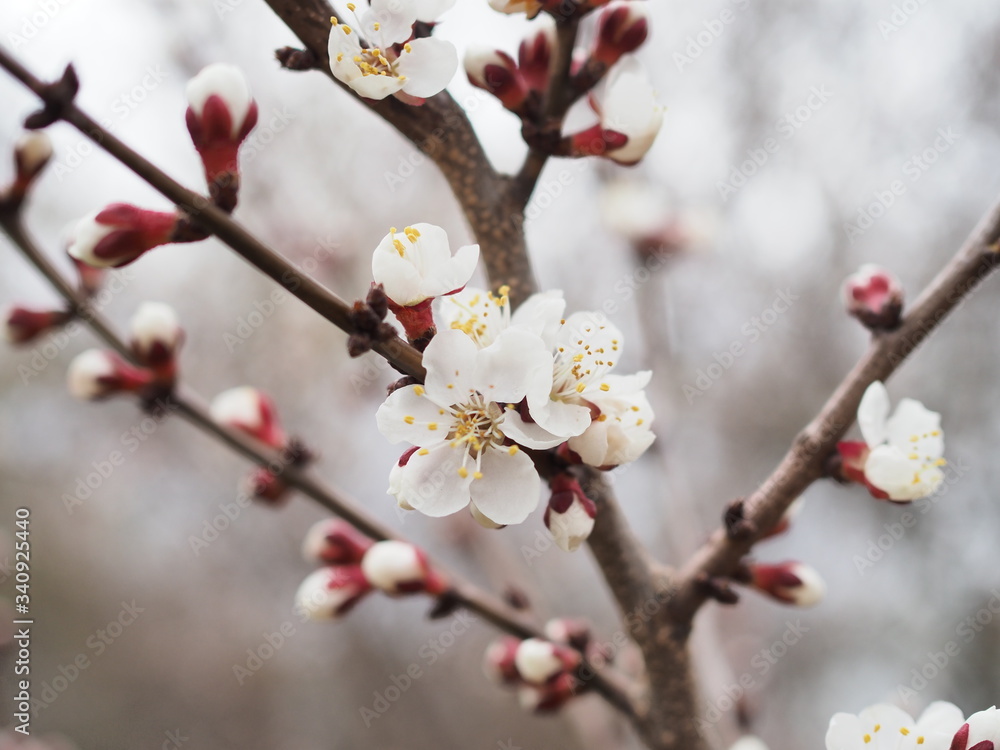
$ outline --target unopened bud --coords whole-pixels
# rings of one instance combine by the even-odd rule
[[[85,296],[90,297],[94,296],[101,288],[108,272],[105,268],[92,266],[70,255],[70,259],[74,266],[79,278],[79,286],[80,290]]]
[[[496,684],[512,685],[520,682],[521,678],[515,665],[515,656],[521,642],[518,638],[511,636],[504,636],[490,643],[484,654],[483,670],[487,677]]]
[[[521,642],[515,655],[515,665],[520,675],[526,682],[537,685],[543,685],[562,673],[576,668],[580,662],[580,654],[573,649],[541,639],[530,638]]]
[[[239,175],[238,158],[239,147],[257,122],[258,111],[244,76],[237,66],[226,64],[213,64],[206,67],[188,83],[186,91],[189,104],[186,116],[187,126],[193,142],[203,162],[207,182],[213,189],[213,194],[218,200],[217,189],[228,191],[220,206],[231,211],[235,206]]]
[[[524,710],[540,713],[552,712],[560,708],[574,696],[577,685],[576,679],[570,673],[562,673],[549,683],[542,686],[528,685],[522,686],[518,692],[519,703]]]
[[[887,270],[873,264],[866,264],[844,282],[842,290],[843,300],[848,312],[871,330],[893,330],[899,326],[904,302],[904,292],[901,282]]]
[[[139,361],[157,370],[166,369],[173,375],[173,365],[177,350],[183,342],[184,334],[175,311],[167,304],[147,301],[140,306],[130,322],[131,346]]]
[[[328,519],[316,523],[310,528],[303,542],[302,550],[304,558],[308,561],[316,561],[331,565],[359,564],[373,542],[349,522],[339,519]]]
[[[585,653],[592,636],[589,623],[585,619],[573,618],[555,618],[547,622],[544,629],[546,637],[552,641],[568,645],[581,653]]]
[[[597,510],[596,505],[584,493],[577,480],[566,474],[557,474],[550,482],[552,494],[544,515],[544,522],[556,544],[565,551],[573,552],[588,538],[594,527]]]
[[[628,143],[629,139],[625,134],[617,131],[603,128],[599,123],[587,129],[563,138],[559,146],[558,155],[573,157],[601,156],[622,148]]]
[[[375,543],[365,553],[361,563],[362,570],[371,585],[390,595],[424,592],[438,594],[445,590],[444,581],[430,566],[425,553],[414,545],[399,541],[390,540]]]
[[[177,214],[145,210],[129,204],[120,203],[111,205],[80,220],[73,231],[68,251],[71,256],[91,266],[104,267],[120,267],[132,262],[146,252],[158,246],[170,242],[178,222]]]
[[[288,499],[288,486],[276,475],[266,468],[260,467],[251,471],[244,481],[242,489],[250,496],[266,505],[275,506],[283,505]]]
[[[41,336],[62,326],[71,319],[72,314],[65,310],[33,310],[19,306],[14,306],[8,310],[4,318],[4,337],[7,342],[18,345],[27,343]]]
[[[1000,711],[995,706],[970,716],[967,721],[955,734],[949,750],[996,750],[1000,745]]]
[[[528,88],[540,94],[544,93],[548,88],[550,69],[550,60],[556,37],[555,23],[550,16],[543,16],[532,25],[536,30],[534,34],[525,38],[519,46],[518,61],[518,66],[524,81]]]
[[[80,400],[98,400],[117,393],[138,392],[153,382],[149,371],[139,369],[130,365],[114,352],[104,350],[92,349],[79,354],[70,364],[67,376],[68,387],[71,395]]]
[[[826,585],[816,570],[809,566],[799,562],[790,561],[776,564],[755,563],[750,565],[753,586],[760,591],[782,602],[802,607],[810,607],[819,603],[825,595]]]
[[[591,56],[597,61],[608,67],[617,62],[623,55],[634,51],[647,39],[649,27],[647,3],[631,0],[623,2],[614,2],[607,5],[600,15],[598,23],[597,39]]]
[[[20,137],[15,145],[14,155],[15,163],[15,181],[12,187],[12,193],[17,198],[22,198],[29,188],[51,159],[53,151],[50,139],[44,132],[32,131],[24,134]]]
[[[309,575],[301,584],[296,594],[296,609],[311,620],[324,620],[337,619],[345,614],[352,608],[372,589],[358,565],[321,568]]]
[[[248,386],[229,389],[215,397],[210,407],[210,414],[215,421],[228,427],[242,431],[273,448],[281,449],[287,446],[288,439],[280,424],[274,405],[270,398],[258,389]]]
[[[475,47],[468,51],[464,60],[464,66],[469,80],[472,85],[487,91],[497,98],[506,109],[515,112],[522,112],[528,95],[528,87],[515,61],[507,53],[487,47]]]

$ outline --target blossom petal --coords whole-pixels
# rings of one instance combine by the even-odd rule
[[[424,388],[420,386],[408,386],[397,390],[390,394],[376,412],[376,422],[380,431],[392,444],[404,441],[423,447],[429,446],[443,441],[448,432],[451,415],[424,395]]]
[[[492,344],[477,353],[475,380],[483,394],[491,401],[516,403],[523,399],[531,389],[537,390],[541,384],[551,384],[552,357],[541,338],[525,330],[510,328],[500,333]]]
[[[431,400],[443,406],[462,402],[471,394],[475,393],[478,385],[476,381],[478,349],[473,341],[460,330],[449,329],[437,333],[424,352],[423,363],[427,371],[424,387]]]
[[[891,500],[914,500],[923,494],[913,494],[919,465],[908,459],[904,453],[894,446],[881,445],[872,450],[865,464],[864,472],[866,478],[871,484],[889,494]]]
[[[540,498],[541,482],[533,463],[527,454],[512,446],[513,450],[502,448],[487,450],[482,454],[480,471],[484,477],[473,482],[471,486],[472,500],[482,514],[497,524],[508,525],[521,523],[537,508]]]
[[[522,327],[539,335],[550,349],[554,348],[557,333],[564,315],[566,303],[560,290],[553,290],[548,292],[533,294],[518,307],[511,317],[511,325]]]
[[[545,429],[537,423],[525,421],[516,409],[511,408],[506,410],[500,427],[505,436],[522,446],[534,449],[546,449],[558,446],[567,440],[566,436],[559,434],[554,434]],[[588,408],[586,416],[588,423],[590,418]]]
[[[446,443],[433,450],[415,452],[402,469],[398,500],[429,516],[440,517],[452,514],[466,507],[470,500],[470,485],[473,480],[471,471],[464,478],[458,473],[465,455],[464,451],[452,448]]]
[[[417,8],[415,2],[399,2],[399,0],[370,0],[370,10],[362,16],[361,21],[365,35],[371,37],[370,42],[385,47],[408,40],[412,35],[412,28],[417,19]],[[373,29],[377,22],[378,30]]]
[[[580,435],[591,426],[592,414],[590,408],[586,405],[548,399],[546,395],[546,401],[538,408],[532,408],[530,412],[532,417],[540,428],[551,434],[562,436],[563,442],[568,438]]]
[[[941,458],[945,449],[940,427],[940,414],[927,409],[918,401],[905,398],[899,402],[893,415],[886,421],[888,442],[904,451],[911,450],[925,457],[932,459]]]
[[[868,386],[862,398],[858,408],[857,419],[862,435],[869,447],[874,447],[880,445],[886,441],[888,434],[887,421],[890,409],[889,395],[882,381],[875,381]]]
[[[441,92],[452,80],[458,68],[459,62],[456,47],[447,41],[430,37],[413,40],[408,45],[409,49],[403,51],[393,68],[397,74],[405,78],[403,89],[407,94],[422,98],[426,98]]]
[[[418,20],[428,23],[436,21],[445,12],[450,9],[456,4],[457,0],[413,0],[412,5],[414,6]]]

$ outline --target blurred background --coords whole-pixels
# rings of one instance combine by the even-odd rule
[[[666,109],[663,131],[646,161],[631,170],[592,161],[549,163],[529,212],[528,235],[542,287],[564,289],[571,309],[597,309],[610,299],[627,340],[622,372],[653,367],[658,441],[642,460],[613,476],[622,503],[644,542],[664,561],[679,562],[717,526],[723,505],[760,483],[866,346],[866,333],[843,313],[840,281],[864,261],[894,269],[913,298],[947,260],[1000,191],[999,9],[985,0],[655,1],[651,37],[641,54]],[[425,620],[426,600],[371,598],[340,624],[301,624],[292,609],[294,591],[312,567],[300,559],[300,539],[322,511],[298,496],[283,510],[247,507],[205,546],[192,543],[235,497],[247,464],[179,420],[165,420],[81,503],[65,501],[144,418],[125,399],[97,405],[73,402],[63,385],[68,361],[97,341],[87,331],[0,354],[0,524],[10,537],[19,505],[32,510],[33,688],[47,703],[34,720],[35,732],[63,734],[81,748],[478,748],[637,748],[629,731],[596,696],[584,697],[553,718],[534,718],[481,674],[478,662],[495,632],[483,624]],[[699,617],[696,642],[707,735],[720,748],[737,738],[734,683],[750,686],[742,703],[752,727],[775,750],[821,746],[829,716],[887,699],[915,713],[935,699],[953,700],[970,714],[1000,697],[1000,613],[1000,599],[998,467],[996,288],[994,280],[973,295],[888,384],[894,400],[910,395],[942,413],[951,470],[939,496],[906,509],[824,481],[811,488],[791,533],[757,548],[760,560],[802,559],[817,568],[830,586],[827,599],[810,612],[787,609],[750,593],[734,608],[707,607]],[[259,0],[3,0],[0,41],[45,78],[73,61],[83,83],[78,102],[132,146],[189,186],[201,188],[201,169],[184,127],[184,83],[207,63],[226,60],[243,67],[260,106],[260,126],[245,149],[239,220],[346,299],[359,298],[370,281],[370,251],[390,226],[426,221],[446,226],[455,245],[473,240],[442,177],[407,142],[321,75],[281,71],[272,50],[297,41]],[[527,593],[538,617],[586,615],[604,642],[619,628],[615,607],[587,552],[533,551],[546,539],[540,512],[521,527],[487,533],[463,514],[441,521],[399,513],[385,492],[387,472],[399,453],[378,434],[372,417],[391,378],[374,358],[348,359],[343,336],[294,299],[267,308],[272,285],[217,241],[159,249],[118,274],[103,311],[122,328],[145,299],[173,304],[187,328],[183,380],[206,397],[236,385],[255,384],[275,397],[286,427],[320,452],[320,473],[444,561],[494,591],[512,583]],[[57,153],[28,206],[28,224],[67,273],[61,248],[67,225],[114,200],[165,209],[163,198],[66,125],[51,127]],[[512,53],[528,22],[492,12],[484,0],[460,0],[438,29],[460,49],[489,42]],[[452,85],[499,168],[515,170],[524,154],[516,120],[459,76]],[[58,300],[44,280],[0,237],[0,303],[45,306]],[[9,149],[35,100],[0,75],[0,144]],[[669,261],[644,259],[623,236],[637,227],[671,236]],[[896,179],[906,190],[862,232],[846,231]],[[415,663],[421,675],[381,713],[377,698]],[[762,164],[746,166],[769,138],[778,145]],[[266,646],[287,622],[293,630],[265,660]],[[746,350],[725,367],[721,355],[736,341]],[[902,534],[891,534],[907,510],[915,522]],[[780,294],[793,301],[784,313],[773,307]]]

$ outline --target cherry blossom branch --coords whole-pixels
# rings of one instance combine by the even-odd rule
[[[693,617],[707,598],[704,587],[698,583],[706,577],[729,577],[735,572],[740,561],[811,483],[824,476],[826,462],[835,449],[838,441],[853,423],[863,393],[873,381],[887,379],[943,320],[947,315],[962,304],[968,297],[1000,264],[1000,206],[999,202],[985,215],[957,253],[913,304],[897,330],[875,334],[867,351],[840,384],[817,415],[796,437],[790,449],[773,473],[744,501],[744,517],[750,522],[753,532],[745,538],[734,539],[723,529],[717,530],[706,544],[693,555],[680,572],[676,593],[670,600],[665,624],[681,630],[689,628]]]
[[[281,466],[280,476],[284,483],[295,488],[337,516],[347,521],[373,540],[401,539],[397,534],[360,510],[360,504],[330,487],[308,470],[288,462],[278,452],[263,446],[246,435],[213,420],[202,398],[189,389],[175,391],[164,399],[164,406],[172,409],[200,430],[261,467]],[[37,268],[67,302],[74,314],[90,326],[102,340],[127,360],[137,365],[132,348],[115,332],[110,324],[44,255],[24,228],[18,207],[8,207],[0,203],[0,228],[33,266]],[[441,596],[448,604],[468,609],[499,629],[518,638],[546,638],[543,633],[526,622],[518,612],[502,601],[435,565],[444,573],[449,585]],[[597,670],[584,660],[578,673],[585,676],[585,685],[599,693],[613,706],[627,716],[635,716],[636,709],[630,696],[633,689],[618,677]]]
[[[296,268],[204,197],[186,188],[129,147],[81,110],[58,84],[48,85],[36,78],[4,49],[0,46],[0,66],[40,97],[52,119],[61,119],[71,124],[191,216],[198,225],[214,234],[238,254],[336,326],[349,334],[356,332],[350,317],[351,307],[328,289]],[[424,377],[421,353],[397,337],[386,341],[374,342],[373,349],[400,371],[419,379]],[[63,80],[75,75],[70,67]]]
[[[465,112],[447,92],[438,93],[417,108],[391,97],[376,101],[359,98],[344,84],[333,77],[329,64],[328,45],[332,8],[326,0],[266,0],[267,4],[302,42],[315,69],[320,70],[351,96],[392,125],[436,164],[452,189],[480,246],[481,254],[491,279],[508,279],[511,299],[516,303],[527,297],[533,287],[533,273],[528,259],[523,230],[523,203],[513,178],[497,172],[490,162]]]

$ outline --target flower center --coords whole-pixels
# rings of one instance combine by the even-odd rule
[[[599,379],[614,366],[613,354],[608,352],[605,347],[593,347],[581,336],[570,347],[560,346],[556,353],[554,365],[552,398],[562,400],[575,398],[585,390],[588,384]],[[620,345],[618,340],[612,340],[612,351],[617,352]],[[605,392],[611,388],[605,383],[599,387]]]
[[[509,286],[499,287],[499,298],[491,292],[486,292],[485,299],[481,294],[476,294],[466,301],[449,296],[447,303],[455,305],[460,311],[458,317],[449,324],[452,329],[461,330],[474,340],[478,347],[482,348],[492,343],[496,332],[491,329],[498,326],[501,331],[508,327],[510,322]],[[490,318],[491,311],[495,314]]]
[[[405,76],[397,76],[393,66],[398,57],[397,50],[391,45],[378,45],[370,47],[365,46],[366,40],[362,40],[355,30],[364,28],[356,13],[357,6],[353,3],[348,3],[347,7],[354,20],[354,27],[341,23],[337,17],[331,17],[331,22],[334,27],[339,27],[345,35],[356,34],[361,49],[359,53],[353,56],[353,61],[361,72],[364,77],[375,75],[397,77],[401,80],[405,80]],[[371,33],[380,36],[381,24],[376,21],[371,26]],[[410,45],[407,43],[402,45],[402,50],[407,53],[412,51]],[[343,60],[344,54],[340,52],[337,56],[338,63]]]
[[[481,394],[477,393],[471,396],[468,402],[449,407],[454,419],[448,438],[452,447],[464,448],[469,456],[478,460],[483,450],[490,445],[500,445],[505,438],[497,425],[504,414],[495,402],[488,402]]]

